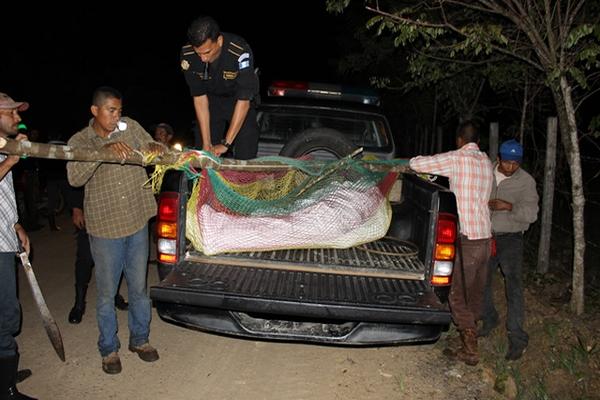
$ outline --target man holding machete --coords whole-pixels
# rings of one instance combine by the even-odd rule
[[[16,272],[15,255],[19,250],[19,240],[27,254],[30,250],[30,244],[28,235],[18,221],[17,209],[11,169],[19,160],[19,156],[8,156],[0,154],[0,395],[0,399],[23,400],[34,399],[18,392],[16,385],[19,356],[14,335],[19,331],[20,323],[20,307],[16,292]],[[5,93],[0,93],[0,136],[5,137],[16,134],[16,140],[27,140],[27,135],[17,134],[17,126],[21,119],[18,113],[26,110],[30,105],[25,102],[16,102]]]

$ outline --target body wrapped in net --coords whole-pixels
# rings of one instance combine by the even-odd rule
[[[386,195],[397,177],[397,172],[375,172],[364,167],[363,161],[348,159],[328,163],[317,171],[311,168],[310,161],[277,158],[278,162],[288,162],[292,168],[286,171],[262,172],[203,169],[195,185],[187,207],[186,235],[196,249],[208,255],[230,252],[272,250],[302,248],[345,248],[379,239],[386,234],[391,218],[391,211]]]

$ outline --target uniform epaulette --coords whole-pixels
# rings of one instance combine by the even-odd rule
[[[230,42],[230,45],[228,49],[229,52],[237,56],[238,57],[245,51],[243,47],[233,42]]]
[[[190,54],[195,54],[195,53],[192,46],[188,44],[183,46],[181,52],[183,56],[192,55]]]

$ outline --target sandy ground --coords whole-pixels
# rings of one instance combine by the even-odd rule
[[[123,372],[113,376],[102,373],[100,356],[97,350],[97,329],[95,317],[95,284],[93,278],[88,293],[88,309],[81,324],[73,325],[66,322],[73,300],[75,240],[69,218],[65,214],[58,219],[63,230],[51,233],[47,227],[31,234],[35,252],[32,264],[49,307],[61,330],[66,354],[66,362],[61,362],[50,345],[23,272],[19,273],[20,296],[24,315],[22,331],[18,338],[21,355],[21,368],[33,369],[33,376],[18,386],[22,392],[43,399],[279,399],[491,399],[497,398],[486,378],[488,371],[481,367],[470,367],[444,360],[441,343],[409,346],[354,348],[257,341],[221,336],[187,329],[169,324],[161,320],[154,311],[151,329],[151,342],[159,351],[161,359],[154,363],[146,363],[125,348],[128,340],[127,312],[118,311]],[[157,272],[150,263],[148,278],[149,287],[157,282]]]

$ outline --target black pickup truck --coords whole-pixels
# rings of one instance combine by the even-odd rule
[[[150,295],[162,319],[202,330],[247,337],[354,345],[383,344],[436,340],[450,322],[447,299],[453,266],[457,224],[455,198],[446,188],[412,174],[402,174],[398,180],[392,204],[393,216],[388,235],[383,239],[349,249],[316,249],[243,253],[207,256],[195,250],[186,239],[186,204],[192,187],[183,173],[172,171],[164,177],[159,203],[158,225],[166,224],[165,235],[159,238],[158,270],[160,282],[151,288]]]
[[[393,343],[436,340],[450,322],[447,298],[453,270],[457,223],[455,198],[445,187],[412,174],[401,174],[390,196],[393,214],[387,237],[374,242],[348,249],[314,249],[260,252],[207,256],[194,249],[186,238],[186,206],[192,187],[181,172],[170,172],[164,179],[159,203],[158,226],[164,228],[158,242],[158,271],[161,282],[149,291],[159,314],[164,320],[210,331],[247,337],[356,345]],[[378,105],[379,99],[370,92],[344,88],[334,85],[281,81],[270,86],[268,99],[259,107],[258,122],[260,130],[259,155],[280,155],[292,157],[308,154],[317,159],[333,159],[346,154],[351,147],[362,147],[367,155],[389,160],[394,154],[394,142],[386,119]]]

